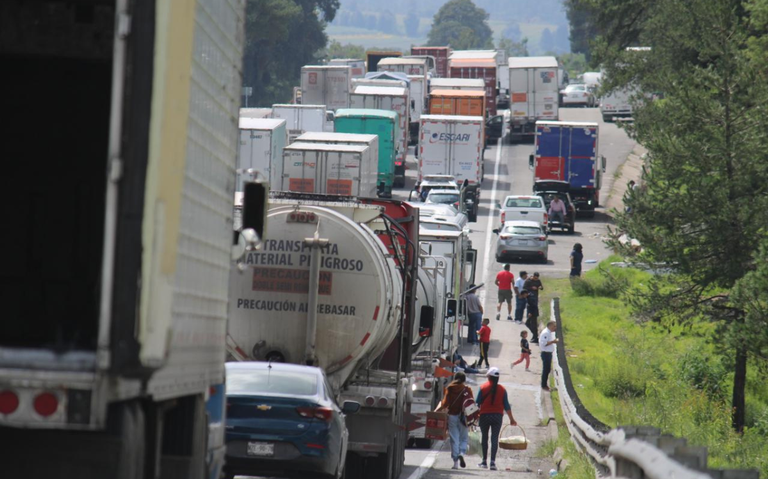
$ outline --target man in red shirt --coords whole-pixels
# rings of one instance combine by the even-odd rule
[[[512,290],[512,285],[515,279],[514,274],[510,272],[510,265],[505,263],[503,271],[499,272],[496,277],[495,283],[498,288],[498,300],[496,320],[500,320],[500,312],[503,302],[506,302],[508,307],[508,320],[512,320],[511,313],[512,308],[511,303],[513,295]]]

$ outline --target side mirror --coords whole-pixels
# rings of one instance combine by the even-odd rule
[[[603,156],[601,155],[602,168],[602,172],[605,173],[606,171],[606,166],[607,162],[605,156]]]
[[[533,168],[534,167],[535,157],[532,153],[529,157],[529,168]]]
[[[449,323],[455,323],[457,320],[458,307],[458,303],[456,299],[448,299],[446,302],[446,316],[445,320]]]
[[[413,195],[416,194],[418,198],[418,194],[417,190],[411,190],[409,194],[408,200],[411,201],[413,201]]]
[[[491,231],[495,234],[499,234],[500,230],[501,229],[496,228],[498,229],[494,229]]]
[[[344,401],[342,408],[342,412],[346,415],[350,415],[358,413],[361,407],[360,403],[355,401]]]
[[[496,208],[500,209],[502,208],[500,202],[497,201],[495,207],[496,205]]]
[[[269,187],[269,183],[257,181],[255,182],[247,182],[244,184],[243,197],[242,230],[252,229],[258,237],[264,239],[266,232],[266,221],[268,209]]]
[[[419,322],[419,337],[431,337],[434,323],[434,307],[425,305],[421,306]]]

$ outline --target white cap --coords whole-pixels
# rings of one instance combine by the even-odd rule
[[[496,367],[492,367],[487,371],[486,376],[489,377],[499,377],[500,375],[500,370]]]

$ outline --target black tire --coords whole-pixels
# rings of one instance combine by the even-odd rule
[[[607,123],[611,123],[612,121],[612,117],[609,115],[602,115],[603,121],[603,122]]]
[[[548,258],[546,255],[542,260],[542,264],[548,264]]]
[[[430,449],[432,446],[432,440],[425,438],[415,438],[414,440],[414,444],[416,448],[423,449]]]

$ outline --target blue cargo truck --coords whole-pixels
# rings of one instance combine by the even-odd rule
[[[535,153],[529,157],[529,163],[534,173],[534,189],[537,182],[550,181],[566,181],[570,186],[569,193],[578,211],[593,217],[595,209],[600,203],[600,191],[602,180],[602,174],[605,170],[605,158],[598,154],[599,135],[598,124],[590,122],[536,121]]]

